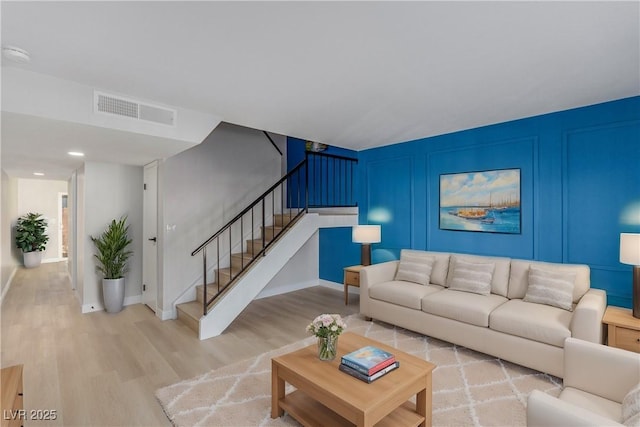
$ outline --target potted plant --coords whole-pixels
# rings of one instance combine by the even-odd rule
[[[98,253],[94,255],[98,262],[97,270],[103,274],[102,287],[106,312],[115,313],[121,311],[124,303],[125,281],[124,275],[128,268],[128,260],[133,252],[126,249],[132,241],[128,236],[129,227],[126,223],[126,216],[117,221],[114,219],[103,233],[98,237],[94,237],[90,236],[97,249]]]
[[[40,213],[29,213],[17,219],[15,241],[17,247],[22,250],[24,264],[26,268],[33,268],[39,266],[42,260],[42,253],[46,248],[46,244],[49,239],[49,235],[45,234],[47,223]]]

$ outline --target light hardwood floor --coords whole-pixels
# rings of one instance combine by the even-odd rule
[[[159,388],[296,341],[306,337],[305,326],[317,315],[324,312],[339,313],[344,316],[358,312],[358,298],[354,295],[345,307],[342,290],[317,287],[254,301],[221,336],[200,342],[193,331],[177,320],[161,321],[145,305],[130,305],[117,315],[98,312],[83,315],[70,285],[65,263],[44,264],[35,270],[19,269],[2,304],[0,347],[1,367],[24,363],[24,405],[27,410],[57,410],[57,419],[50,422],[27,420],[25,426],[65,425],[70,426],[164,426],[170,425],[153,393]]]

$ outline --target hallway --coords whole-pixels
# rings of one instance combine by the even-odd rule
[[[83,315],[70,285],[65,263],[51,263],[29,271],[20,267],[2,304],[0,353],[2,367],[24,363],[24,409],[57,410],[57,419],[53,421],[27,421],[24,425],[107,426],[162,426],[170,424],[153,395],[156,389],[287,344],[306,337],[305,326],[317,315],[324,312],[339,313],[346,316],[358,311],[357,299],[353,299],[349,306],[345,306],[341,290],[317,287],[254,301],[221,336],[200,342],[192,330],[177,320],[161,321],[145,306],[140,304],[128,306],[120,313],[97,312]]]

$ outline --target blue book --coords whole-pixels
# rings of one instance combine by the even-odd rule
[[[378,371],[389,366],[395,362],[395,356],[392,354],[376,347],[372,346],[366,346],[355,351],[345,355],[341,359],[341,363],[354,369],[368,376],[375,374]]]
[[[400,363],[399,360],[371,375],[366,375],[344,364],[340,364],[339,370],[348,374],[365,382],[370,383],[390,372],[399,367]]]

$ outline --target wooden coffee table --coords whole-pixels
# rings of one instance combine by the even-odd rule
[[[431,426],[432,404],[432,373],[436,365],[381,343],[353,333],[348,332],[341,335],[338,342],[338,354],[334,362],[320,361],[317,356],[317,343],[312,345],[272,359],[272,419],[284,415],[285,411],[305,426],[374,426]],[[338,370],[342,355],[356,350],[367,345],[372,345],[393,353],[400,362],[400,367],[369,384]],[[285,383],[289,383],[298,389],[291,393],[285,394]],[[413,396],[417,397],[415,405],[407,401]]]

